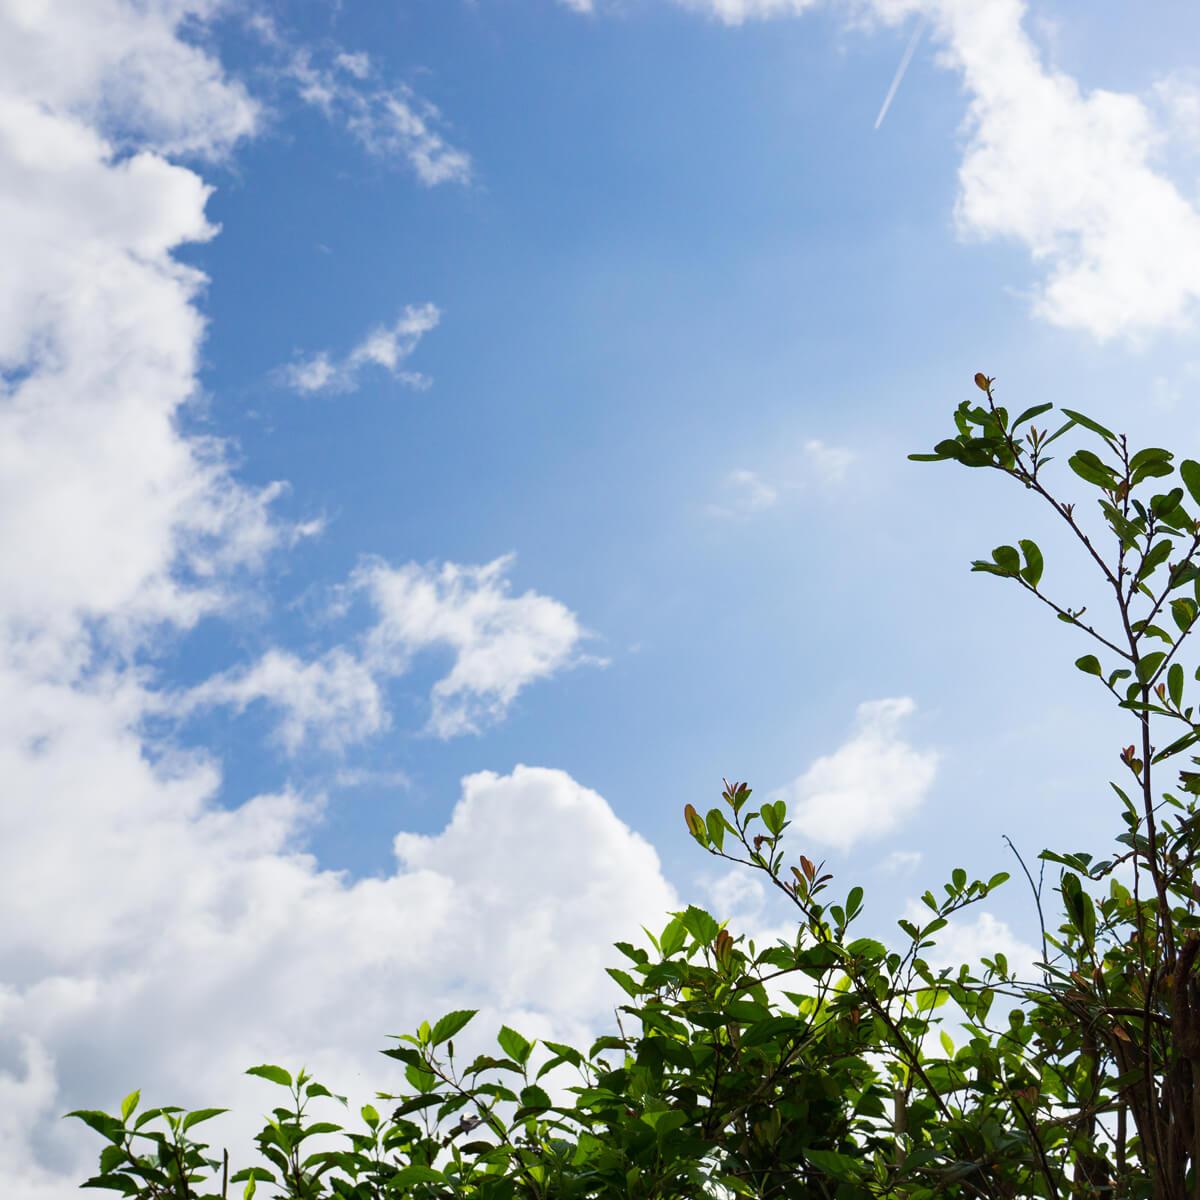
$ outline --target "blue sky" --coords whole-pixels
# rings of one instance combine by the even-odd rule
[[[0,601],[0,749],[8,791],[0,892],[0,1172],[20,1200],[66,1200],[96,1167],[102,1140],[64,1111],[116,1107],[137,1086],[145,1103],[232,1109],[203,1129],[245,1167],[276,1090],[242,1072],[260,1061],[302,1066],[351,1100],[347,1129],[376,1091],[407,1090],[387,1039],[457,1007],[481,1011],[456,1042],[463,1061],[492,1048],[500,1024],[584,1048],[614,1028],[616,950],[692,902],[764,945],[795,934],[795,913],[756,871],[710,858],[687,836],[682,808],[718,805],[723,775],[790,802],[786,855],[828,860],[837,898],[865,886],[863,930],[900,945],[896,921],[956,866],[1015,879],[946,931],[944,963],[1003,950],[1015,964],[1036,957],[1037,914],[1003,834],[1033,863],[1041,848],[1105,850],[1121,827],[1110,798],[1129,724],[1071,661],[1094,648],[1018,589],[968,569],[996,545],[1032,535],[1046,552],[1045,593],[1113,618],[1082,553],[1027,493],[996,474],[906,460],[952,432],[950,413],[986,371],[1010,412],[1047,400],[1081,409],[1144,444],[1197,456],[1200,78],[1189,59],[1200,17],[1189,7],[973,0],[398,0],[390,4],[107,0],[41,8],[0,0],[0,488],[8,582]],[[1054,494],[1086,499],[1063,456],[1048,469]]]

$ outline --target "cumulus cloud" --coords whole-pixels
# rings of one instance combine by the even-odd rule
[[[278,374],[284,384],[302,393],[328,392],[343,393],[357,390],[359,375],[363,368],[372,365],[381,367],[403,383],[423,390],[430,385],[428,378],[419,373],[400,370],[401,366],[414,351],[423,335],[437,326],[441,313],[435,305],[428,303],[418,306],[409,305],[391,327],[377,326],[339,363],[323,351],[311,358],[280,368]]]
[[[257,131],[262,109],[240,82],[229,78],[218,60],[177,34],[183,22],[211,17],[220,7],[220,0],[171,0],[153,5],[133,4],[125,0],[90,0],[68,6],[6,5],[0,15],[0,59],[6,96],[35,98],[60,120],[69,119],[102,131],[116,149],[133,147],[163,155],[192,154],[208,160],[222,159],[239,139]]]
[[[294,50],[284,74],[295,82],[302,100],[320,109],[330,121],[340,121],[370,154],[385,158],[404,157],[422,183],[430,187],[446,182],[467,183],[471,176],[470,156],[448,143],[438,129],[444,122],[439,110],[404,84],[388,87],[369,83],[372,72],[368,54],[338,52],[330,67],[315,66],[309,49]]]
[[[364,660],[377,671],[401,675],[407,668],[412,655],[425,648],[449,647],[455,655],[450,672],[433,686],[429,731],[443,738],[474,731],[502,716],[523,688],[581,660],[577,646],[586,633],[573,613],[559,602],[531,591],[512,597],[506,574],[515,558],[511,553],[480,567],[446,563],[437,568],[407,564],[396,569],[379,560],[366,562],[352,574],[351,588],[367,593],[378,616],[365,641]]]
[[[384,705],[381,683],[408,673],[414,656],[431,649],[448,648],[455,654],[449,672],[432,686],[427,731],[443,739],[479,731],[503,718],[519,693],[531,683],[583,662],[604,662],[579,654],[579,644],[587,635],[576,616],[560,602],[531,591],[512,597],[506,575],[515,558],[511,553],[482,566],[406,564],[395,568],[377,558],[367,558],[353,573],[330,612],[344,616],[355,593],[367,595],[375,614],[355,653],[342,644],[311,662],[274,647],[252,665],[234,668],[160,703],[160,715],[184,718],[197,711],[224,704],[239,712],[260,700],[282,714],[276,737],[290,754],[309,738],[337,751],[389,728],[391,719]]]
[[[613,1011],[625,995],[604,970],[624,961],[611,943],[657,930],[684,904],[663,877],[655,850],[614,815],[605,800],[560,771],[524,767],[467,776],[446,827],[434,835],[396,834],[394,872],[349,884],[300,850],[306,828],[323,819],[326,801],[289,792],[262,796],[230,812],[211,804],[215,773],[202,763],[180,768],[170,782],[158,777],[102,696],[76,704],[60,755],[4,755],[9,788],[42,790],[48,802],[3,823],[8,892],[22,895],[24,918],[5,924],[0,1075],[6,1101],[0,1108],[0,1160],[10,1193],[24,1200],[67,1200],[96,1168],[103,1139],[62,1113],[79,1107],[116,1111],[125,1092],[140,1086],[143,1108],[167,1103],[230,1109],[198,1134],[216,1150],[228,1147],[232,1169],[262,1163],[252,1138],[283,1093],[243,1072],[262,1061],[308,1072],[350,1101],[348,1113],[330,1100],[308,1109],[359,1131],[358,1109],[379,1091],[406,1092],[403,1070],[379,1053],[396,1044],[388,1038],[463,1006],[481,1011],[455,1040],[457,1061],[496,1051],[495,1034],[504,1022],[531,1038],[563,1040],[586,1049],[598,1035],[617,1032]],[[560,1067],[543,1080],[556,1103],[571,1104],[580,1073]],[[309,1150],[345,1148],[343,1135],[319,1135]],[[535,1065],[550,1055],[539,1045]]]
[[[907,697],[866,702],[858,706],[854,731],[850,739],[830,755],[820,757],[790,785],[772,792],[771,799],[785,799],[796,834],[846,850],[861,840],[875,839],[889,833],[922,804],[935,776],[939,755],[933,751],[916,751],[899,737],[900,724],[916,709],[913,701]]]

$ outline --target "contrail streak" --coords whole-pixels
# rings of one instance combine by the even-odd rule
[[[927,21],[927,17],[922,17],[913,33],[890,86],[874,125],[874,130],[878,129],[898,88],[904,74],[910,62],[921,34]]]

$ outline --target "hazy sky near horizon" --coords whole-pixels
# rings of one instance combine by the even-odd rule
[[[457,1063],[494,1048],[500,1024],[583,1048],[615,1029],[617,939],[641,944],[690,902],[764,945],[795,936],[796,912],[759,872],[710,857],[687,834],[682,809],[718,805],[723,775],[790,803],[785,853],[828,862],[834,900],[866,887],[861,931],[904,945],[894,922],[958,867],[1014,880],[945,931],[944,963],[1002,950],[1017,965],[1036,957],[1037,912],[1005,834],[1033,868],[1043,847],[1104,853],[1121,827],[1110,791],[1130,722],[1071,662],[1095,647],[1015,586],[968,569],[996,545],[1034,536],[1046,553],[1045,592],[1114,626],[1088,559],[1036,498],[997,474],[906,460],[953,433],[951,414],[984,371],[1011,412],[1048,400],[1082,410],[1144,444],[1199,458],[1197,306],[1200,278],[1200,12],[1191,6],[1001,0],[175,0],[0,1],[0,541],[7,581],[0,593],[0,1174],[14,1200],[70,1200],[105,1144],[67,1110],[174,1104],[231,1109],[194,1132],[236,1168],[262,1163],[251,1141],[284,1091],[242,1072],[263,1061],[308,1071],[351,1104],[308,1107],[356,1132],[375,1091],[408,1092],[401,1065],[378,1052],[454,1008],[481,1010],[456,1041]],[[1095,514],[1088,488],[1065,469],[1073,432],[1043,478]]]

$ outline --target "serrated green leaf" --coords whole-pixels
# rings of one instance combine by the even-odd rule
[[[606,972],[632,997],[636,999],[640,994],[640,989],[629,974],[617,968],[605,968]]]
[[[532,1046],[520,1033],[503,1024],[497,1038],[499,1044],[506,1054],[520,1065],[524,1065],[530,1054]]]
[[[447,1014],[437,1021],[432,1031],[432,1045],[436,1047],[445,1041],[451,1038],[469,1023],[478,1010],[456,1010]]]

